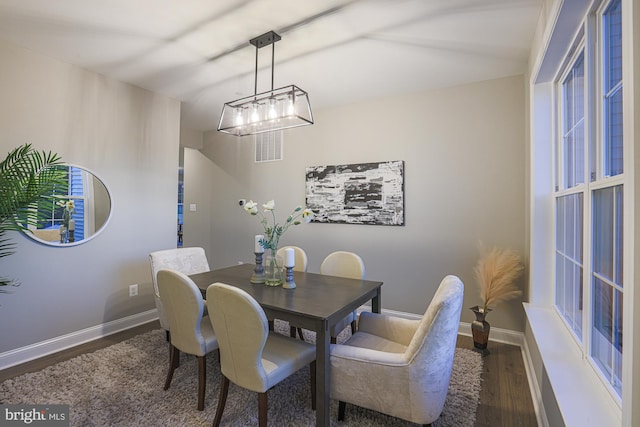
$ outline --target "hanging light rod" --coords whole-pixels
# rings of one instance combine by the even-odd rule
[[[228,102],[224,104],[217,130],[237,136],[243,136],[314,124],[307,92],[294,85],[288,85],[274,90],[274,71],[275,43],[282,39],[275,31],[270,31],[248,41],[256,48],[254,84],[254,95]],[[258,53],[259,48],[272,45],[271,84],[271,90],[257,94]]]

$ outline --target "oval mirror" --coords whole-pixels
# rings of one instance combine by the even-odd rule
[[[81,166],[67,164],[55,167],[61,170],[64,184],[56,190],[51,199],[47,203],[53,204],[47,209],[37,209],[47,213],[43,216],[39,211],[37,225],[30,225],[24,234],[37,242],[53,246],[71,246],[83,243],[94,237],[102,231],[108,223],[111,213],[111,197],[105,184],[92,172]]]

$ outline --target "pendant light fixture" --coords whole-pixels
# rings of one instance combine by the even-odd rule
[[[282,38],[272,30],[249,41],[256,48],[255,83],[254,95],[228,102],[224,104],[217,130],[237,136],[249,135],[314,124],[307,92],[294,85],[288,85],[274,90],[274,67],[275,43]],[[258,53],[259,48],[272,45],[271,84],[271,90],[257,94]]]

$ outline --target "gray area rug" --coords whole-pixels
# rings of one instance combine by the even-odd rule
[[[210,426],[215,413],[219,391],[220,375],[217,355],[209,355],[207,363],[207,386],[204,412],[197,411],[197,362],[193,356],[182,355],[180,367],[176,370],[169,390],[163,390],[168,362],[168,347],[163,331],[156,330],[133,337],[121,343],[50,366],[38,372],[26,374],[0,383],[0,404],[70,404],[71,426]],[[481,387],[482,360],[480,355],[472,350],[457,348],[450,387],[443,413],[433,427],[456,426],[473,426]],[[303,369],[268,391],[268,410],[269,426],[315,426],[315,414],[310,405],[309,369]],[[222,422],[224,426],[244,427],[258,424],[257,394],[231,384]],[[337,421],[337,401],[331,400],[331,426],[415,426],[415,424],[348,404],[344,423]],[[276,320],[276,330],[288,333],[288,325]],[[313,334],[305,330],[305,338],[309,341],[315,340]],[[347,337],[339,336],[340,342]]]

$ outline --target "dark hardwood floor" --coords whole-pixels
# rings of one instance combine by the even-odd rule
[[[480,396],[480,403],[477,410],[475,427],[537,427],[537,423],[520,347],[501,343],[489,342],[490,354],[484,357],[484,363],[482,379],[482,390]],[[74,357],[84,353],[89,353],[127,339],[138,334],[159,328],[159,322],[154,322],[134,328],[32,361],[0,371],[0,382],[30,372],[37,371],[51,365]],[[459,335],[457,343],[458,347],[469,348],[473,346],[471,337]]]
[[[538,426],[522,355],[521,347],[490,341],[488,347],[491,353],[483,357],[482,389],[480,395],[480,401],[476,415],[475,427],[529,427]],[[473,342],[471,337],[458,335],[457,347],[472,348]]]

